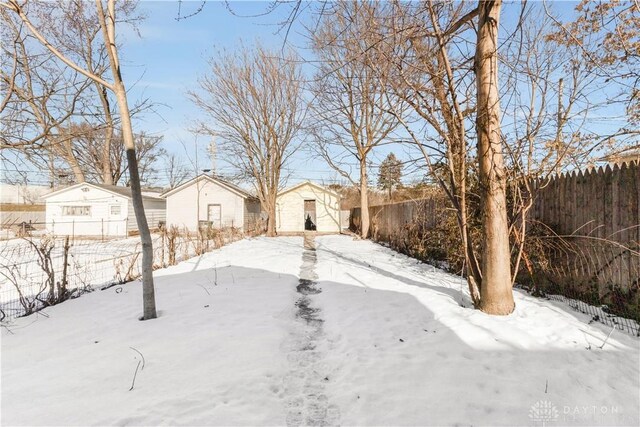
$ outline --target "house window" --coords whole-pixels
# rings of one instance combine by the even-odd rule
[[[118,216],[121,215],[121,205],[111,205],[110,208],[110,215],[114,216]]]
[[[91,206],[63,206],[62,212],[63,216],[90,216],[91,214]]]

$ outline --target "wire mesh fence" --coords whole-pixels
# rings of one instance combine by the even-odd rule
[[[36,233],[0,243],[0,322],[31,314],[47,306],[56,304],[94,290],[134,280],[141,275],[142,250],[139,237],[104,240],[84,237],[58,236]],[[242,238],[243,234],[237,229],[202,229],[197,232],[172,227],[162,228],[153,234],[153,269],[163,268],[215,249]]]
[[[594,235],[560,235],[547,226],[535,220],[528,222],[528,232],[517,278],[520,288],[528,290],[535,296],[563,302],[577,311],[588,314],[591,319],[640,337],[640,243],[633,236],[640,228],[635,217],[629,216],[620,229],[612,231],[609,236],[601,237]],[[370,207],[372,240],[387,244],[393,249],[418,259],[444,267],[453,273],[460,274],[464,271],[464,254],[459,249],[461,245],[455,215],[442,200],[433,198]],[[354,208],[351,217],[351,229],[358,229],[361,209]]]
[[[623,313],[621,315],[606,304],[601,304],[597,301],[591,304],[584,301],[584,295],[568,290],[564,290],[565,295],[552,293],[545,293],[525,285],[515,284],[516,288],[523,290],[534,296],[560,302],[570,307],[576,311],[587,315],[592,319],[588,322],[598,322],[608,326],[625,332],[635,336],[640,337],[640,324],[637,320],[633,319],[630,313]]]
[[[0,224],[0,240],[10,240],[15,238],[53,234],[59,236],[69,236],[73,241],[77,238],[104,241],[123,238],[138,234],[135,219],[125,218],[121,219],[89,218],[53,219],[46,221],[34,221],[21,216]],[[149,226],[152,231],[158,231],[165,225],[165,213],[150,211],[146,215]]]
[[[590,315],[592,319],[625,330],[633,335],[640,336],[640,250],[638,242],[632,241],[624,245],[616,241],[590,236],[560,236],[549,231],[546,227],[541,229],[534,223],[526,244],[525,261],[517,280],[535,295],[565,302],[576,310]]]

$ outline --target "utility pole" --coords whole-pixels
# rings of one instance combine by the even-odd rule
[[[562,99],[563,95],[563,89],[564,85],[563,78],[560,78],[558,82],[558,86],[557,120],[557,124],[555,142],[554,146],[555,152],[555,167],[558,167],[560,162],[560,151],[563,144],[562,138],[563,116],[563,103]]]
[[[211,174],[214,178],[217,174],[217,148],[215,140],[215,137],[212,137],[212,140],[208,148],[209,156],[210,154],[211,164]]]
[[[49,150],[49,186],[52,190],[53,189],[55,185],[55,172],[54,161],[53,152]]]

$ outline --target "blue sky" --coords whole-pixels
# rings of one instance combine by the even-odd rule
[[[194,159],[194,147],[199,146],[199,169],[211,167],[206,157],[206,148],[210,141],[201,136],[197,138],[189,129],[200,113],[186,97],[186,91],[197,89],[197,78],[207,71],[207,61],[219,48],[232,50],[242,43],[250,45],[257,41],[268,47],[282,48],[284,41],[284,32],[278,24],[283,21],[291,10],[291,6],[285,5],[264,16],[258,17],[247,17],[237,16],[230,12],[224,2],[208,2],[200,13],[178,22],[179,4],[173,1],[142,1],[139,6],[148,17],[138,25],[139,36],[129,27],[123,32],[120,41],[123,45],[124,75],[133,99],[145,97],[158,104],[157,114],[147,114],[136,123],[138,129],[164,136],[165,149],[183,156],[185,164],[191,166],[189,158]],[[326,166],[322,160],[310,159],[307,153],[299,153],[294,159],[288,170],[291,182],[310,179],[328,182],[339,179],[336,173]],[[301,49],[302,55],[308,58],[310,54],[306,48],[306,39],[302,32],[302,23],[307,19],[303,16],[293,25],[286,42],[294,48]],[[268,10],[269,2],[259,1],[255,2],[233,2],[229,4],[237,15],[259,15]],[[504,26],[508,26],[519,17],[521,3],[512,1],[505,4],[501,18]],[[393,146],[379,151],[374,162],[378,163],[390,151],[394,151],[400,158],[412,156],[412,148]],[[557,2],[549,3],[564,19],[572,15],[576,2],[571,1]],[[189,1],[181,3],[181,15],[190,15],[201,5],[201,1]],[[420,179],[423,171],[409,171],[409,179]],[[229,168],[218,160],[218,170],[223,173]],[[369,173],[375,181],[375,169]],[[188,158],[182,143],[188,147]]]
[[[173,140],[191,138],[187,128],[190,121],[199,113],[186,98],[186,92],[197,88],[197,78],[206,72],[208,59],[219,49],[235,49],[243,39],[246,44],[252,44],[256,39],[268,46],[282,46],[283,37],[275,33],[279,27],[265,24],[278,22],[280,12],[261,20],[234,16],[226,8],[223,2],[209,2],[198,15],[179,21],[175,19],[178,15],[178,3],[171,1],[144,1],[139,5],[148,18],[138,26],[139,36],[131,28],[126,28],[121,39],[124,62],[124,76],[129,87],[132,98],[148,97],[159,105],[158,110],[160,117],[147,116],[141,124],[146,130],[163,134],[168,143]],[[267,7],[266,3],[256,2],[245,2],[234,6],[240,13],[258,13]],[[182,6],[183,13],[195,10],[201,2],[185,2]],[[292,34],[292,38],[299,36]]]
[[[194,16],[178,21],[179,3],[174,1],[141,1],[140,8],[147,18],[138,24],[137,32],[125,25],[119,28],[118,41],[122,46],[121,54],[125,81],[130,92],[130,103],[134,103],[136,99],[148,98],[156,104],[157,114],[149,113],[135,119],[136,130],[164,136],[164,148],[181,156],[185,165],[191,166],[189,158],[194,159],[194,146],[199,146],[199,169],[210,168],[210,162],[206,157],[206,148],[210,141],[201,136],[197,139],[189,130],[201,113],[187,98],[186,91],[197,89],[197,79],[207,71],[207,60],[219,49],[233,50],[243,43],[250,46],[257,41],[268,47],[282,48],[284,41],[284,33],[278,24],[285,20],[291,9],[291,5],[285,5],[262,17],[245,17],[236,15],[258,15],[266,12],[271,2],[231,2],[231,7],[236,14],[231,13],[224,2],[207,2],[202,11]],[[310,158],[306,153],[298,153],[289,168],[290,183],[306,179],[330,182],[340,178],[322,160]],[[310,57],[302,24],[313,18],[302,16],[293,26],[287,40],[289,45],[300,50],[303,56]],[[517,20],[521,5],[519,1],[509,1],[504,5],[501,20],[507,28]],[[574,1],[547,2],[563,18],[568,19],[573,15]],[[410,156],[410,148],[394,146],[380,151],[373,160],[376,164],[392,149],[400,159]],[[201,6],[201,1],[184,1],[181,6],[181,15],[189,15]],[[425,172],[413,170],[408,178],[419,179]],[[225,166],[218,160],[218,170],[225,173]],[[370,172],[373,184],[375,178],[375,169]],[[182,142],[188,147],[186,154]]]
[[[147,114],[135,124],[138,128],[164,137],[164,145],[167,150],[184,156],[183,141],[189,149],[189,157],[193,158],[193,149],[197,138],[188,130],[200,113],[186,97],[186,91],[197,89],[197,78],[207,71],[207,60],[219,49],[233,50],[242,43],[250,45],[257,41],[268,47],[281,48],[284,43],[285,35],[278,24],[284,20],[290,9],[286,5],[263,17],[248,17],[236,16],[228,10],[224,2],[208,2],[199,14],[177,22],[178,2],[144,1],[139,5],[148,17],[138,26],[139,36],[131,29],[127,29],[122,37],[124,65],[124,76],[129,87],[132,100],[146,97],[158,104],[158,114]],[[305,178],[315,179],[332,178],[335,174],[323,165],[311,166],[304,156],[298,154],[291,168],[292,182]],[[235,2],[231,5],[236,15],[257,15],[267,10],[268,2]],[[306,42],[297,25],[288,33],[287,42],[292,46],[303,47]],[[200,168],[209,168],[210,162],[205,158],[207,142],[201,135],[196,142],[202,149],[199,154]],[[196,10],[202,2],[183,2],[181,14],[189,14]],[[218,168],[224,172],[225,166],[218,160]],[[191,166],[190,161],[185,157],[185,163]]]

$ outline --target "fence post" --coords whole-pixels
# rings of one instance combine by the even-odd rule
[[[101,218],[101,241],[104,242],[104,220],[105,219]]]
[[[59,283],[58,291],[57,302],[61,302],[67,298],[67,293],[68,281],[67,277],[68,273],[68,267],[69,243],[69,236],[66,236],[64,243],[63,250],[63,264],[62,279]]]
[[[72,242],[75,243],[75,219],[73,219],[72,222]]]
[[[161,236],[161,267],[164,268],[166,267],[165,262],[165,245],[166,229],[166,225],[164,228],[160,230]]]

